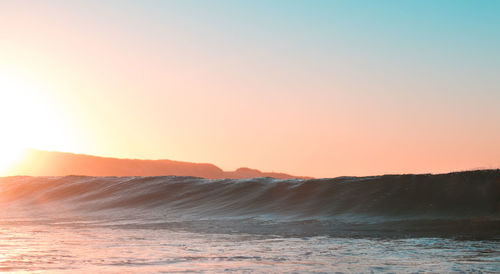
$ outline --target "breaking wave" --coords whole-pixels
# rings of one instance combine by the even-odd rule
[[[390,175],[371,177],[347,177],[305,180],[298,179],[282,180],[270,178],[234,179],[215,180],[190,177],[91,177],[77,176],[55,177],[10,177],[0,178],[0,204],[4,209],[2,214],[11,216],[29,211],[33,215],[69,214],[81,216],[101,215],[114,225],[126,225],[139,227],[196,229],[211,232],[235,231],[249,233],[273,233],[281,235],[330,235],[374,233],[384,234],[399,233],[421,234],[425,236],[446,234],[499,236],[500,226],[500,170],[483,170],[436,175]]]

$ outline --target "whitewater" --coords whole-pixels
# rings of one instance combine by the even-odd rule
[[[500,272],[500,170],[483,170],[435,175],[392,175],[368,177],[344,177],[329,179],[291,179],[285,180],[269,178],[233,179],[206,179],[191,177],[96,177],[76,176],[54,177],[0,177],[0,271],[17,272],[184,272],[188,271],[211,272],[231,271],[246,272]]]

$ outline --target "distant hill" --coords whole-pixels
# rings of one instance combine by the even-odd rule
[[[13,175],[44,176],[59,176],[74,175],[97,176],[166,176],[170,175],[181,176],[190,176],[217,179],[224,178],[229,178],[236,179],[258,177],[270,177],[283,179],[296,178],[305,178],[282,173],[268,172],[262,172],[256,169],[244,168],[240,168],[234,171],[227,172],[212,164],[206,163],[195,163],[167,160],[151,160],[129,159],[110,158],[79,154],[34,150],[29,150],[20,162],[9,173]]]

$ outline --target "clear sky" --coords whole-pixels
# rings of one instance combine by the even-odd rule
[[[6,151],[24,147],[118,157],[177,160],[213,163],[226,170],[246,166],[263,170],[321,177],[399,173],[443,172],[464,169],[500,167],[500,1],[421,0],[417,1],[150,1],[17,1],[1,0],[0,5],[0,115],[3,158],[8,157]]]

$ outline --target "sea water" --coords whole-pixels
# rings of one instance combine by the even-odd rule
[[[0,272],[69,272],[90,273],[143,272],[349,272],[478,272],[489,273],[500,272],[500,171],[481,171],[442,175],[414,175],[312,180],[279,180],[268,178],[237,180],[211,180],[189,177],[19,177],[0,178]]]
[[[460,240],[444,238],[408,238],[404,239],[382,238],[340,238],[324,236],[306,237],[284,237],[277,235],[255,235],[232,233],[197,233],[164,229],[145,229],[108,226],[80,223],[76,225],[69,223],[40,224],[14,223],[0,225],[0,271],[61,272],[101,273],[148,272],[189,272],[193,271],[208,272],[236,271],[269,272],[413,272],[500,272],[500,242],[487,240]]]

